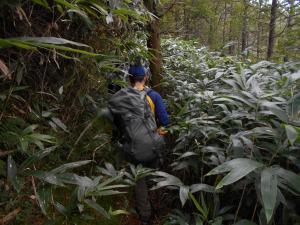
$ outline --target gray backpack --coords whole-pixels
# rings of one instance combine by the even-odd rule
[[[130,156],[130,158],[137,162],[149,162],[161,156],[161,152],[164,146],[164,138],[157,133],[157,127],[154,116],[146,99],[147,94],[146,91],[140,91],[133,88],[123,88],[112,96],[108,104],[109,109],[113,115],[114,119],[114,123],[120,134],[120,140],[124,152]]]

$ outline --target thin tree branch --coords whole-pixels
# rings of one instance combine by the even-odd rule
[[[0,158],[8,155],[14,152],[14,150],[8,151],[4,151],[0,150]]]
[[[178,2],[178,0],[173,0],[168,6],[164,7],[164,8],[163,12],[157,14],[159,15],[157,15],[159,18],[163,16],[173,8]]]
[[[286,16],[284,17],[287,18],[289,17],[292,18],[300,15],[300,13],[295,13],[297,14]]]
[[[246,188],[246,185],[248,184],[244,184],[244,185],[241,197],[239,202],[238,207],[236,211],[234,219],[234,223],[235,223],[238,217],[239,212],[241,207],[245,192]]]
[[[282,31],[276,34],[276,37],[279,37],[284,33],[288,26],[288,24],[286,24]],[[297,24],[291,24],[290,27],[292,27]]]
[[[6,224],[17,216],[17,215],[21,210],[21,208],[19,207],[17,208],[5,216],[1,219],[0,220],[0,224],[2,225]]]

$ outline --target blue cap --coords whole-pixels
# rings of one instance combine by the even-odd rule
[[[133,65],[131,66],[130,67],[128,73],[132,75],[134,77],[145,76],[146,74],[146,69],[141,65]]]

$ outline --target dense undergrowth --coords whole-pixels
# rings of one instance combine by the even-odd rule
[[[299,142],[300,122],[299,107],[300,95],[299,90],[300,66],[299,62],[291,62],[283,64],[277,64],[266,61],[255,63],[248,61],[243,61],[238,57],[227,56],[220,52],[210,52],[204,47],[197,47],[197,43],[170,39],[164,40],[165,79],[168,90],[168,103],[172,113],[172,120],[173,124],[169,129],[178,137],[176,146],[172,150],[174,157],[171,165],[174,174],[182,180],[163,174],[157,174],[166,179],[156,185],[161,186],[177,187],[182,206],[188,201],[192,204],[185,215],[181,213],[172,216],[169,224],[191,224],[193,216],[196,224],[233,224],[244,218],[239,224],[299,224],[298,208],[300,200],[294,197],[299,195],[300,188],[299,169]],[[221,174],[228,172],[226,176]]]
[[[115,65],[120,65],[132,58],[137,49],[142,53],[143,49],[134,39],[138,34],[132,30],[138,31],[149,17],[146,11],[140,13],[141,5],[117,1],[78,1],[71,3],[64,1],[15,1],[0,3],[0,36],[0,68],[1,72],[0,99],[0,211],[1,223],[26,224],[115,224],[120,220],[119,214],[126,214],[127,202],[123,196],[114,199],[114,195],[119,194],[134,182],[135,175],[127,174],[128,178],[126,183],[117,178],[108,179],[99,167],[106,161],[118,161],[110,145],[110,125],[98,118],[98,110],[105,105],[108,95],[106,90],[108,74],[120,70]]]
[[[94,1],[90,4],[84,1],[71,5],[56,0],[50,11],[44,1],[36,1],[39,6],[26,2],[21,7],[7,6],[1,9],[1,23],[5,24],[0,41],[1,71],[0,110],[0,215],[3,219],[15,218],[11,224],[128,224],[127,215],[132,206],[131,188],[139,177],[152,174],[154,188],[164,188],[159,192],[163,196],[158,203],[166,205],[163,211],[155,210],[161,224],[212,224],[216,225],[225,224],[300,224],[299,207],[300,181],[299,173],[300,125],[300,62],[280,64],[265,61],[253,63],[237,56],[227,56],[225,48],[218,52],[210,52],[204,47],[199,47],[198,43],[170,38],[164,39],[162,44],[164,65],[164,86],[166,101],[171,118],[169,146],[164,164],[159,171],[128,165],[122,158],[111,142],[111,124],[102,118],[102,109],[110,96],[106,89],[108,81],[112,79],[122,85],[126,82],[124,71],[130,60],[138,54],[149,57],[140,40],[146,37],[139,31],[150,16],[138,5],[132,5],[126,2],[119,6]],[[52,20],[48,27],[41,26],[37,29],[29,24],[45,23]],[[74,43],[62,38],[50,38],[61,32]],[[29,33],[40,38],[17,38]],[[4,19],[10,12],[15,16],[10,19]],[[42,10],[44,18],[39,16]],[[8,65],[7,71],[3,65]]]

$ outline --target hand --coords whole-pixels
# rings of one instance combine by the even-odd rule
[[[168,132],[169,131],[165,130],[165,128],[161,126],[161,127],[158,128],[157,131],[159,135],[163,136],[167,134]]]

